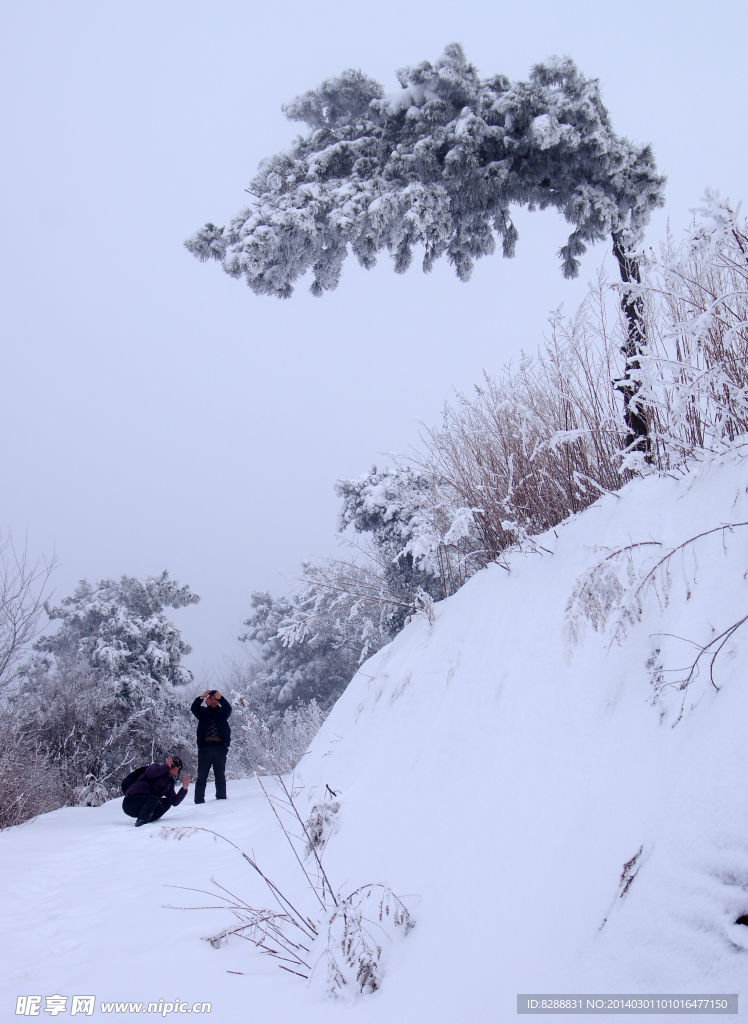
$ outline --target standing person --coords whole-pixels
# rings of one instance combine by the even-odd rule
[[[233,710],[230,704],[216,689],[206,691],[195,699],[191,706],[191,712],[197,719],[198,770],[196,779],[194,800],[196,804],[205,802],[205,791],[209,770],[213,768],[216,791],[216,799],[226,799],[226,784],[225,769],[231,734],[228,718]]]
[[[163,764],[157,763],[149,765],[141,775],[127,789],[122,803],[123,810],[128,816],[136,818],[135,827],[158,820],[170,807],[179,805],[186,795],[190,779],[189,773],[184,775],[181,789],[175,790],[174,785],[182,766],[181,758],[168,756]]]

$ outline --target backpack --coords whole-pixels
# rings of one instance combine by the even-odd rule
[[[145,765],[135,769],[122,780],[121,784],[121,788],[123,795],[126,795],[127,789],[143,775],[149,765]]]

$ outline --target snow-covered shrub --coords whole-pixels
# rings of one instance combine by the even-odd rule
[[[321,853],[325,846],[334,828],[336,817],[340,810],[340,800],[334,798],[321,801],[313,806],[305,824],[304,832],[307,840],[305,852],[308,856],[315,852]]]
[[[694,586],[702,574],[725,585],[732,576],[738,586],[745,581],[744,558],[748,536],[748,521],[734,521],[703,529],[670,546],[656,540],[635,542],[609,552],[579,577],[567,604],[565,625],[570,648],[581,642],[586,625],[610,637],[610,642],[623,643],[630,630],[646,616],[647,623],[662,622],[661,631],[650,634],[651,648],[645,665],[652,687],[653,703],[669,692],[680,693],[680,708],[674,721],[679,721],[685,709],[686,691],[697,681],[718,691],[720,663],[742,657],[748,633],[748,593],[743,607],[731,608],[721,622],[713,602],[692,601]],[[681,615],[673,623],[669,622],[670,606],[677,595]],[[737,444],[731,454],[744,463],[746,444]],[[685,603],[692,602],[686,614]],[[688,629],[682,620],[688,616]],[[736,502],[746,495],[738,493]]]
[[[30,740],[17,721],[13,704],[0,705],[0,810],[0,829],[17,825],[37,815],[54,809],[64,802],[56,770],[47,758],[44,748]]]
[[[281,969],[322,987],[328,996],[349,998],[376,991],[382,984],[385,950],[399,934],[407,935],[416,922],[402,899],[382,883],[366,884],[344,895],[332,885],[322,860],[321,844],[311,837],[297,807],[291,785],[279,774],[275,776],[280,790],[271,797],[261,779],[259,783],[288,842],[293,850],[303,878],[303,892],[290,894],[276,884],[255,859],[226,836],[205,828],[165,828],[164,834],[180,840],[194,831],[207,832],[234,847],[267,887],[275,909],[259,908],[247,902],[242,896],[211,879],[215,888],[210,894],[232,915],[233,923],[206,938],[216,949],[233,935],[249,940],[262,952],[276,959]],[[296,844],[306,837],[307,851],[313,861],[313,867],[306,866]]]
[[[415,921],[402,900],[383,884],[365,885],[339,901],[329,912],[322,924],[318,945],[324,945],[323,951],[313,968],[312,981],[323,977],[327,994],[334,998],[345,997],[350,993],[373,993],[380,988],[383,978],[383,959],[385,944],[391,944],[398,932],[405,936],[414,927]]]
[[[265,775],[292,771],[306,752],[324,720],[325,714],[314,699],[307,704],[300,702],[285,709],[281,715],[264,715],[262,707],[252,703],[251,697],[235,695],[233,703],[235,725],[237,718],[241,723],[241,729],[235,729],[232,738],[231,773],[242,776],[257,773]]]
[[[637,585],[659,556],[662,546],[658,540],[646,540],[606,552],[600,560],[578,577],[567,602],[565,613],[565,629],[567,642],[571,648],[580,643],[588,626],[599,632],[605,631],[610,624],[612,636],[616,639],[621,639],[629,625],[639,619],[642,613],[641,590]]]

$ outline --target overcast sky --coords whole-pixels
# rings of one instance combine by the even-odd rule
[[[746,7],[735,0],[603,3],[538,0],[530,4],[380,0],[373,5],[290,1],[280,4],[195,0],[3,0],[0,60],[3,112],[2,375],[0,489],[0,529],[27,541],[32,555],[56,552],[55,597],[70,593],[77,580],[168,572],[201,595],[201,605],[179,612],[180,627],[195,649],[189,664],[204,678],[241,652],[236,640],[255,589],[288,594],[302,559],[334,552],[338,505],[333,484],[418,443],[419,423],[436,424],[443,402],[542,340],[548,312],[562,304],[571,312],[608,252],[600,245],[587,256],[580,282],[563,281],[555,255],[568,230],[553,214],[517,212],[520,240],[515,260],[481,260],[469,285],[459,284],[446,266],[398,277],[384,261],[368,275],[350,262],[337,292],[313,300],[303,284],[288,302],[256,296],[214,264],[200,265],[183,248],[184,239],[208,220],[222,224],[245,204],[244,189],[262,158],[290,144],[298,128],[283,116],[280,105],[347,67],[358,67],[395,92],[395,68],[438,57],[446,44],[457,40],[481,73],[525,79],[534,63],[553,54],[571,55],[585,75],[598,78],[616,132],[653,146],[659,169],[668,175],[667,208],[652,221],[647,240],[662,239],[667,221],[681,232],[707,186],[741,201],[748,155]]]

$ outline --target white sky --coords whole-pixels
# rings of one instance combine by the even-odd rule
[[[56,598],[69,593],[78,579],[168,572],[200,594],[202,603],[178,616],[198,673],[218,670],[241,649],[235,640],[255,589],[288,592],[301,559],[333,552],[338,503],[332,485],[417,442],[420,422],[435,424],[444,401],[524,349],[535,351],[552,307],[574,308],[608,249],[601,245],[587,257],[581,282],[564,282],[555,255],[568,230],[553,214],[516,213],[521,236],[516,260],[483,259],[468,286],[459,284],[445,265],[424,277],[416,267],[400,278],[383,262],[369,275],[350,262],[336,293],[313,300],[302,286],[287,303],[255,295],[212,264],[201,266],[183,249],[183,240],[207,220],[222,224],[245,203],[244,188],[262,158],[288,145],[298,129],[281,114],[281,104],[347,67],[360,68],[395,91],[395,68],[438,57],[448,42],[459,41],[480,73],[525,78],[533,63],[555,53],[569,54],[587,76],[598,77],[616,132],[653,146],[659,169],[668,175],[667,207],[653,222],[647,239],[661,239],[667,219],[680,231],[707,186],[737,201],[743,198],[748,141],[745,6],[732,1],[670,3],[636,0],[623,5],[545,0],[523,5],[383,0],[367,7],[295,0],[272,6],[216,0],[132,0],[126,5],[98,0],[4,1],[0,53],[4,146],[0,177],[5,233],[1,270],[3,319],[0,490],[0,528],[28,541],[32,554],[57,552]]]

